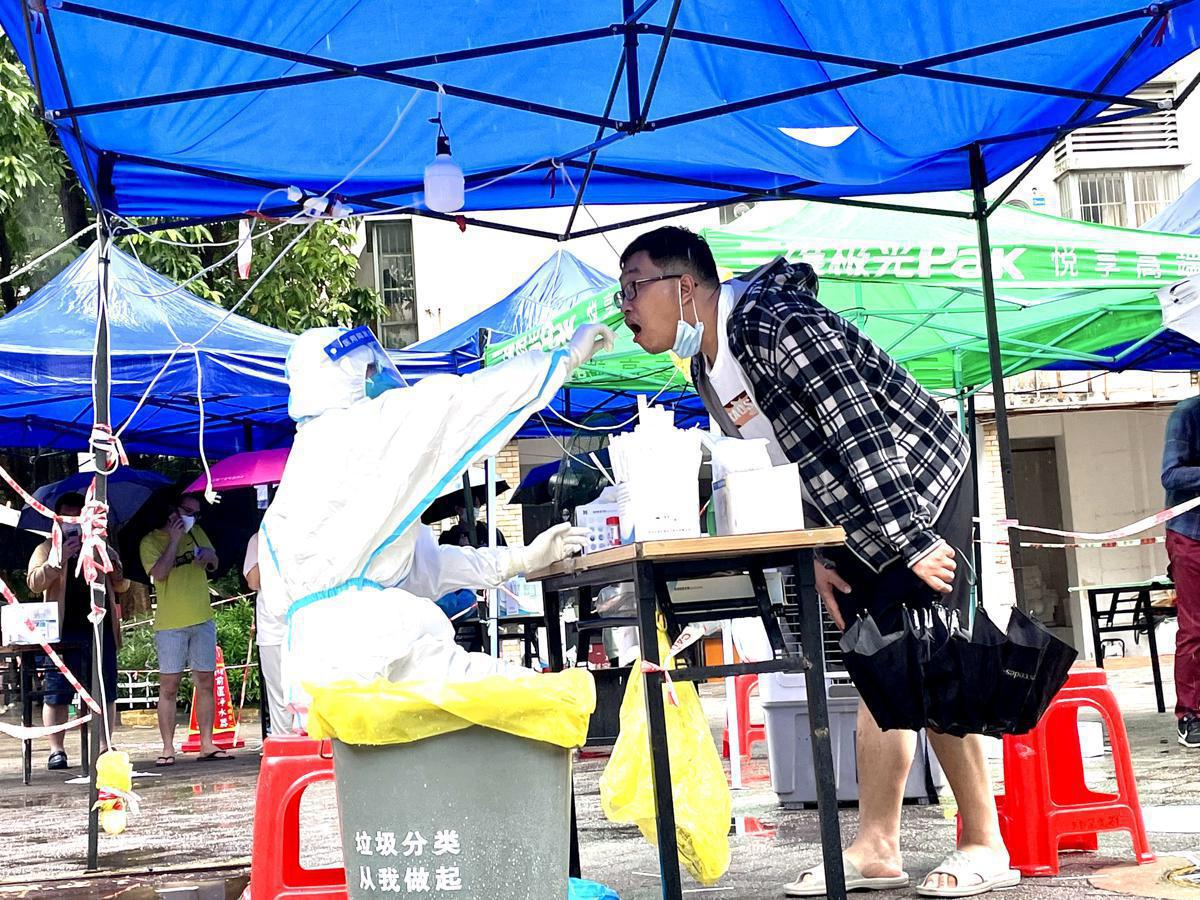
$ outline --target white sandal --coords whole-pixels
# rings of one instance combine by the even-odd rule
[[[940,898],[961,898],[979,895],[996,889],[1013,887],[1019,884],[1021,876],[1019,871],[1008,867],[1007,859],[999,868],[989,868],[964,851],[955,850],[930,872],[916,888],[916,893],[921,896]],[[941,887],[928,884],[930,878],[939,874],[953,876],[956,883],[952,886]]]
[[[846,890],[889,890],[908,886],[910,879],[908,873],[902,872],[896,876],[865,877],[849,859],[843,857]],[[823,863],[802,871],[795,881],[784,886],[784,895],[790,897],[814,897],[825,896],[827,892]]]

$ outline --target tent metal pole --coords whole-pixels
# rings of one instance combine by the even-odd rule
[[[972,175],[974,203],[978,233],[981,277],[984,297],[988,350],[999,452],[1003,493],[1006,519],[1017,519],[1017,514],[1012,447],[1009,433],[996,303],[994,278],[992,269],[985,189],[987,177],[981,149],[978,144],[973,144],[970,151],[970,167]],[[1014,590],[1017,607],[1026,609],[1024,594],[1019,536],[1017,531],[1010,528],[1008,532],[1010,560],[1014,579]]]
[[[496,468],[496,456],[490,456],[485,460],[487,517],[487,546],[493,550],[498,546],[496,516],[497,499]],[[500,597],[498,588],[490,588],[488,592],[489,612],[491,618],[490,639],[490,652],[493,657],[500,657],[499,621],[500,617]]]
[[[980,516],[980,499],[978,469],[978,450],[976,404],[976,396],[974,392],[968,392],[966,396],[966,417],[967,433],[971,454],[969,474],[974,484],[973,499],[973,515],[978,523]],[[975,539],[972,543],[972,551],[976,575],[974,590],[974,600],[977,605],[982,605],[984,601],[983,590],[983,550],[981,541],[982,533],[978,524],[975,530]]]
[[[79,116],[157,106],[328,82],[354,77],[365,77],[384,74],[436,64],[447,64],[541,48],[565,45],[612,37],[620,26],[607,26],[586,30],[457,51],[398,59],[357,67],[357,72],[326,69],[316,72],[260,79],[232,84],[169,92],[124,100],[100,102],[72,108],[69,112]]]
[[[640,117],[634,121],[636,131],[645,126],[669,45],[674,31],[681,0],[673,0],[672,5],[648,85],[642,106]]]
[[[1097,85],[1097,90],[1104,90],[1159,23],[1160,15],[1154,15],[1147,22],[1119,59],[1111,67]],[[999,196],[993,200],[987,211],[989,216],[1000,206],[1048,154],[1059,138],[1056,134],[1045,146]],[[1085,102],[1079,106],[1064,126],[1069,126],[1080,118],[1090,106],[1090,102]]]
[[[631,28],[625,30],[623,40],[625,63],[629,122],[637,123],[642,119],[641,110],[640,84],[638,62],[638,40],[637,31]],[[629,20],[635,13],[634,0],[622,0],[624,19]]]
[[[731,113],[768,106],[867,82],[902,75],[1032,94],[1114,104],[1137,106],[1148,111],[1158,111],[1158,106],[1153,102],[1125,96],[1090,92],[1011,80],[964,74],[914,66],[896,65],[891,71],[877,70],[827,82],[809,85],[700,109],[650,122],[647,126],[659,130],[718,117]]]
[[[575,200],[563,234],[563,239],[569,239],[591,177],[597,158],[598,150],[592,150],[589,155]],[[611,113],[621,82],[625,65],[625,57],[623,52],[619,58],[612,84],[606,102],[603,115],[607,118]],[[597,128],[596,140],[603,138],[604,126]],[[570,165],[577,166],[583,164],[573,161],[563,161],[563,165]]]
[[[93,370],[95,425],[109,426],[110,355],[107,304],[112,237],[102,218],[98,252],[97,313],[98,320]],[[94,716],[91,725],[89,784],[88,850],[87,871],[98,870],[98,841],[99,811],[95,808],[98,799],[97,762],[105,730],[103,720],[108,714],[108,704],[116,699],[105,696],[102,676],[104,630],[113,624],[106,617],[94,631],[93,640],[90,689],[93,697],[99,700],[102,710],[100,718]],[[94,478],[94,500],[101,505],[107,504],[107,471],[112,462],[104,450],[94,447],[93,451],[96,472]],[[92,605],[111,611],[107,594],[109,587],[108,578],[101,576],[98,582],[91,585]]]
[[[1140,7],[1102,17],[947,53],[921,60],[900,65],[866,58],[770,43],[744,38],[680,29],[675,29],[675,35],[680,39],[766,54],[867,69],[882,69],[903,68],[905,74],[920,76],[922,69],[961,61],[1105,27],[1148,16],[1161,16],[1173,8],[1191,2],[1191,0],[1167,0],[1152,7]],[[643,33],[662,34],[663,26],[648,24],[638,26]]]
[[[30,75],[37,99],[39,116],[45,117],[45,106],[38,61],[37,49],[33,38],[31,18],[29,6],[29,0],[21,0],[21,9],[26,40],[30,56]]]
[[[443,92],[448,95],[492,105],[568,120],[598,125],[602,123],[619,130],[628,127],[628,123],[604,121],[591,114],[503,96],[459,86],[387,71],[368,71],[353,64],[329,58],[278,48],[240,39],[109,10],[95,9],[70,0],[62,0],[55,10],[197,41],[270,58],[279,59],[349,76],[360,76],[432,93]],[[94,107],[74,106],[68,101],[66,109],[51,111],[51,116],[77,116],[94,112]],[[603,29],[603,37],[611,34],[611,29]]]
[[[77,118],[70,117],[70,127],[80,153],[86,178],[90,185],[98,226],[97,307],[97,330],[93,364],[93,405],[95,426],[109,426],[110,356],[107,305],[112,236],[103,203],[107,186],[97,180]],[[99,812],[96,806],[98,795],[96,768],[103,722],[94,718],[91,727],[89,782],[87,870],[92,873],[98,869]],[[45,14],[43,18],[47,37],[65,101],[71,106],[71,91],[56,38],[52,15]],[[107,716],[107,704],[99,687],[103,684],[100,670],[103,659],[103,629],[107,624],[102,621],[99,633],[100,641],[93,640],[93,648],[90,686],[93,697],[101,697],[101,716]],[[102,505],[107,503],[107,472],[110,462],[107,453],[97,447],[92,447],[96,466],[93,499]],[[108,578],[101,578],[100,584],[91,584],[92,603],[107,610]]]

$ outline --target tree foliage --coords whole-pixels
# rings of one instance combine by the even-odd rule
[[[36,94],[8,39],[0,33],[0,278],[79,229],[78,215],[68,215],[67,205],[79,194],[75,176],[38,115]],[[257,321],[292,332],[323,325],[372,324],[386,312],[376,292],[357,284],[359,225],[349,221],[316,223],[272,270],[237,312]],[[177,283],[205,272],[186,289],[227,309],[237,303],[254,279],[280,254],[302,225],[282,227],[267,234],[267,224],[257,223],[249,281],[239,279],[235,258],[220,262],[233,247],[190,246],[238,240],[237,223],[163,231],[153,235],[135,234],[121,239],[117,245],[135,253],[146,264]],[[39,269],[3,286],[5,309],[10,309],[24,296],[39,287],[73,257],[71,247]]]
[[[238,310],[241,315],[293,333],[316,326],[371,324],[385,312],[376,291],[357,285],[358,260],[354,250],[358,237],[354,221],[316,223],[276,265]],[[233,252],[234,246],[206,247],[186,244],[226,243],[238,240],[236,224],[212,226],[196,226],[150,234],[133,234],[118,242],[144,263],[177,283],[187,282],[186,290],[229,309],[240,301],[249,286],[291,242],[302,225],[288,226],[268,232],[264,224],[256,227],[249,279],[239,279],[235,259],[222,260]]]

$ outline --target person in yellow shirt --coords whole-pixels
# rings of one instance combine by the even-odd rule
[[[213,687],[216,656],[216,630],[209,598],[209,574],[218,568],[218,559],[209,538],[195,522],[201,504],[198,496],[185,494],[178,498],[163,527],[147,534],[140,543],[140,558],[156,589],[157,599],[155,638],[160,674],[158,721],[163,749],[155,764],[161,767],[173,765],[175,760],[176,705],[179,685],[184,671],[190,669],[196,688],[196,716],[200,734],[200,760],[228,759],[232,757],[214,744],[212,736],[215,712]]]

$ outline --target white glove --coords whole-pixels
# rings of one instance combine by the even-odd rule
[[[513,552],[513,563],[517,568],[509,573],[509,577],[541,570],[586,548],[589,532],[587,528],[574,527],[567,523],[562,523],[552,527],[541,534],[530,544]]]
[[[569,367],[572,372],[590,360],[600,351],[611,351],[615,344],[615,336],[612,330],[603,324],[582,324],[574,333],[568,346],[569,356]]]

